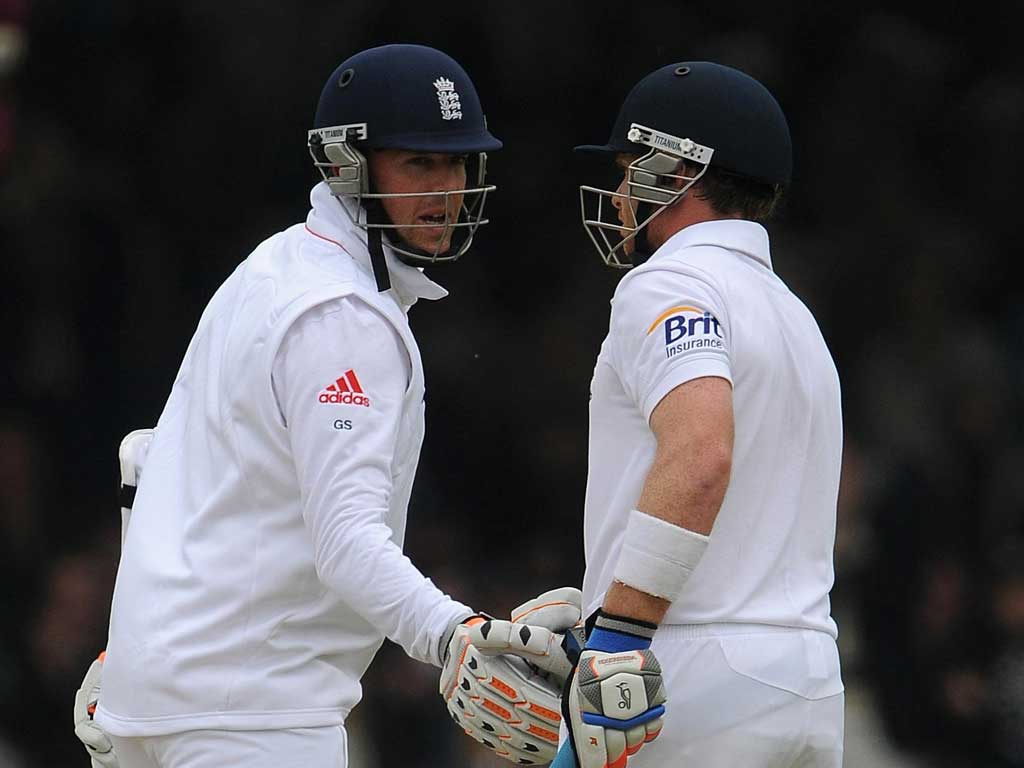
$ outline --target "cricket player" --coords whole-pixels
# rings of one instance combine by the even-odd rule
[[[407,509],[424,431],[424,371],[406,313],[419,299],[440,300],[446,292],[420,269],[463,256],[484,219],[486,153],[502,146],[488,131],[475,86],[459,64],[441,51],[416,45],[392,45],[363,51],[342,62],[323,87],[307,147],[324,180],[313,188],[308,219],[264,240],[219,288],[200,319],[141,466],[141,457],[122,450],[122,475],[141,470],[116,582],[105,662],[94,664],[75,705],[76,729],[97,765],[127,768],[338,767],[347,765],[344,721],[361,696],[360,679],[386,636],[419,661],[443,667],[442,688],[461,681],[470,642],[487,653],[516,652],[542,665],[558,641],[545,627],[490,620],[439,591],[402,553]],[[503,742],[523,757],[544,752],[537,740],[520,731]],[[558,717],[541,737],[557,744]]]
[[[839,381],[835,366],[813,316],[776,273],[764,226],[791,177],[791,139],[783,112],[764,86],[742,72],[711,62],[684,62],[663,67],[643,78],[626,97],[607,145],[578,147],[615,161],[623,179],[616,190],[581,187],[584,224],[607,265],[631,269],[616,287],[608,334],[600,350],[591,384],[589,470],[585,507],[584,615],[591,614],[588,639],[562,703],[569,737],[553,766],[746,768],[841,765],[843,748],[843,687],[829,598],[842,435]]]

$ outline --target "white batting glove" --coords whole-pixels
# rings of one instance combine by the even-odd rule
[[[557,752],[561,720],[560,707],[561,688],[544,673],[513,655],[488,656],[469,645],[456,685],[449,692],[446,705],[453,720],[466,734],[507,760],[523,765],[545,765],[551,762]]]
[[[549,590],[514,608],[511,613],[512,623],[527,623],[545,627],[554,632],[563,632],[579,623],[582,613],[582,593],[576,587],[563,587]]]
[[[580,613],[580,592],[571,587],[546,593],[516,609],[512,616],[530,621],[505,621],[482,616],[473,617],[455,627],[445,653],[439,689],[453,720],[470,736],[506,759],[521,764],[547,764],[554,758],[558,740],[561,689],[572,667],[562,647],[562,635],[552,631],[551,627],[562,629],[578,624]]]
[[[572,587],[563,587],[549,590],[513,609],[511,615],[513,623],[525,623],[546,628],[557,635],[561,652],[554,652],[541,662],[529,660],[552,677],[561,687],[572,672],[574,659],[569,659],[565,652],[566,643],[562,641],[561,636],[571,634],[569,647],[582,646],[583,631],[582,616],[582,595],[579,589]]]
[[[105,654],[101,653],[99,657],[92,662],[75,697],[74,710],[74,726],[76,735],[85,747],[91,761],[92,768],[118,768],[118,762],[108,735],[94,722],[94,715],[101,687],[102,666]]]
[[[461,666],[449,668],[442,676],[441,691],[452,719],[471,737],[505,759],[521,764],[547,765],[555,756],[559,737],[561,692],[572,666],[561,647],[561,633],[579,624],[581,612],[581,592],[567,587],[548,591],[512,610],[512,623],[491,621],[489,627],[483,626],[487,619],[469,623],[478,625],[486,653],[473,644],[470,629],[452,641],[455,653],[462,654]]]
[[[570,737],[557,756],[551,768],[624,768],[629,757],[658,736],[661,731],[666,699],[660,666],[654,654],[649,648],[656,626],[629,618],[599,614],[562,701],[563,715],[568,722]]]
[[[511,622],[483,616],[474,616],[456,626],[447,644],[440,681],[440,692],[447,702],[451,692],[459,682],[459,676],[470,646],[485,655],[513,654],[528,661],[541,669],[553,668],[564,669],[564,653],[560,646],[562,637],[541,626]]]

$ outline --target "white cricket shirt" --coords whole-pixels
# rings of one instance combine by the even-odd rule
[[[97,721],[108,732],[122,736],[158,735],[197,729],[278,729],[339,725],[361,697],[360,679],[386,635],[419,660],[439,664],[440,637],[451,622],[473,612],[441,593],[402,553],[407,509],[423,435],[424,370],[405,313],[417,298],[439,299],[447,293],[417,270],[387,255],[393,289],[378,294],[362,233],[354,228],[323,183],[313,189],[308,220],[266,240],[228,278],[205,309],[157,426],[137,494],[117,578]]]
[[[749,220],[699,222],[676,233],[643,265],[630,271],[619,284],[613,298],[609,332],[598,357],[591,388],[589,470],[585,507],[585,551],[584,606],[587,613],[599,607],[612,579],[630,509],[636,508],[657,444],[647,422],[659,401],[675,387],[698,377],[717,376],[732,382],[735,436],[730,482],[705,553],[663,621],[668,624],[747,623],[816,629],[836,636],[828,596],[833,583],[833,552],[842,442],[840,388],[834,363],[812,314],[772,270],[767,231]]]

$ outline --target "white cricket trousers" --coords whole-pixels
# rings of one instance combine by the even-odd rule
[[[346,732],[342,726],[255,731],[200,730],[160,736],[138,737],[124,737],[110,736],[120,768],[226,768],[230,766],[249,768],[346,768],[348,763]]]
[[[661,663],[668,696],[664,726],[660,736],[629,759],[628,768],[675,768],[840,768],[843,760],[844,700],[836,642],[826,633],[761,625],[712,624],[708,625],[664,625],[657,631],[651,648]]]

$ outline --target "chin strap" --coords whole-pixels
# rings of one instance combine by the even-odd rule
[[[391,287],[390,277],[383,248],[383,230],[378,227],[367,227],[367,242],[371,265],[378,292],[387,292]],[[378,200],[371,200],[364,203],[367,214],[367,224],[380,224],[389,222],[386,215]]]
[[[368,247],[371,264],[378,292],[387,292],[391,287],[391,283],[382,244],[382,230],[378,228],[369,228],[367,232],[368,236]]]

